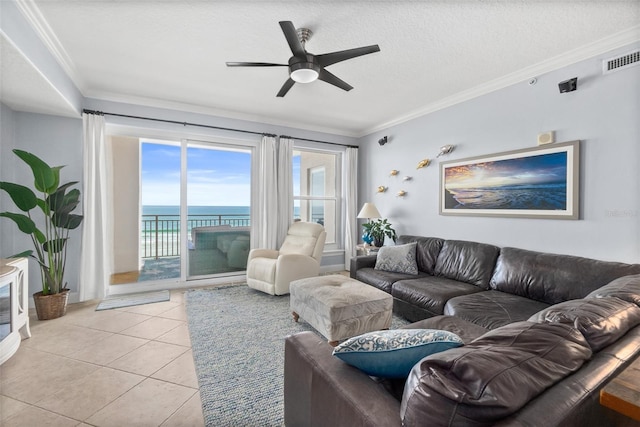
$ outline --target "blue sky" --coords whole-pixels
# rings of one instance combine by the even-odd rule
[[[515,185],[536,184],[566,182],[567,176],[567,152],[559,152],[504,160],[474,163],[446,168],[446,189],[462,188],[501,187]]]
[[[250,206],[251,155],[249,151],[215,149],[198,147],[189,147],[187,157],[188,204],[192,206]],[[180,205],[180,146],[178,142],[164,144],[150,143],[143,140],[141,152],[141,195],[142,205]]]

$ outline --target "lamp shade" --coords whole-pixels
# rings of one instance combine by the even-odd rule
[[[381,215],[376,207],[373,203],[368,203],[368,202],[363,205],[363,206],[360,212],[358,213],[357,218],[379,218],[382,216]]]

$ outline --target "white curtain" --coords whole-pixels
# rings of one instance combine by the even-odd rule
[[[109,201],[108,165],[110,164],[110,151],[107,145],[105,135],[105,123],[104,116],[83,113],[83,130],[84,134],[83,151],[83,206],[84,218],[82,226],[82,247],[80,268],[79,291],[79,301],[101,298],[106,296],[110,278],[112,261],[112,252],[109,209],[111,205]]]
[[[293,192],[292,159],[294,140],[280,136],[278,147],[277,181],[278,191],[277,239],[278,247],[281,245],[293,220]]]
[[[276,137],[264,135],[261,142],[259,156],[258,189],[258,201],[257,218],[255,230],[257,238],[256,247],[260,248],[277,249],[278,239],[276,220],[278,213],[278,188],[277,165],[277,156]]]
[[[359,237],[359,233],[357,227],[357,182],[358,148],[352,147],[347,147],[345,154],[345,173],[343,174],[345,178],[345,240],[344,244],[345,252],[345,269],[349,271],[351,258],[356,255],[356,247]]]

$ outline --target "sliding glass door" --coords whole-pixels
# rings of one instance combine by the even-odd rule
[[[244,271],[250,246],[251,157],[251,149],[201,143],[189,141],[187,147],[186,181],[188,256],[188,277],[192,278]]]
[[[143,282],[168,279],[179,279],[181,275],[181,217],[180,213],[181,187],[181,141],[155,141],[142,139],[140,143],[140,177],[141,223],[140,245],[141,269],[138,281]]]
[[[114,252],[115,256],[113,284],[161,281],[180,281],[236,274],[245,270],[250,243],[250,216],[252,147],[185,140],[175,141],[112,137],[114,152]]]

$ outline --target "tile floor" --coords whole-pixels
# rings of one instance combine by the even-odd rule
[[[171,291],[171,301],[104,311],[94,311],[98,301],[70,304],[66,315],[58,319],[40,322],[33,315],[30,320],[32,337],[23,341],[17,353],[0,367],[0,425],[7,427],[20,426],[200,426],[204,425],[183,300],[184,290]]]

